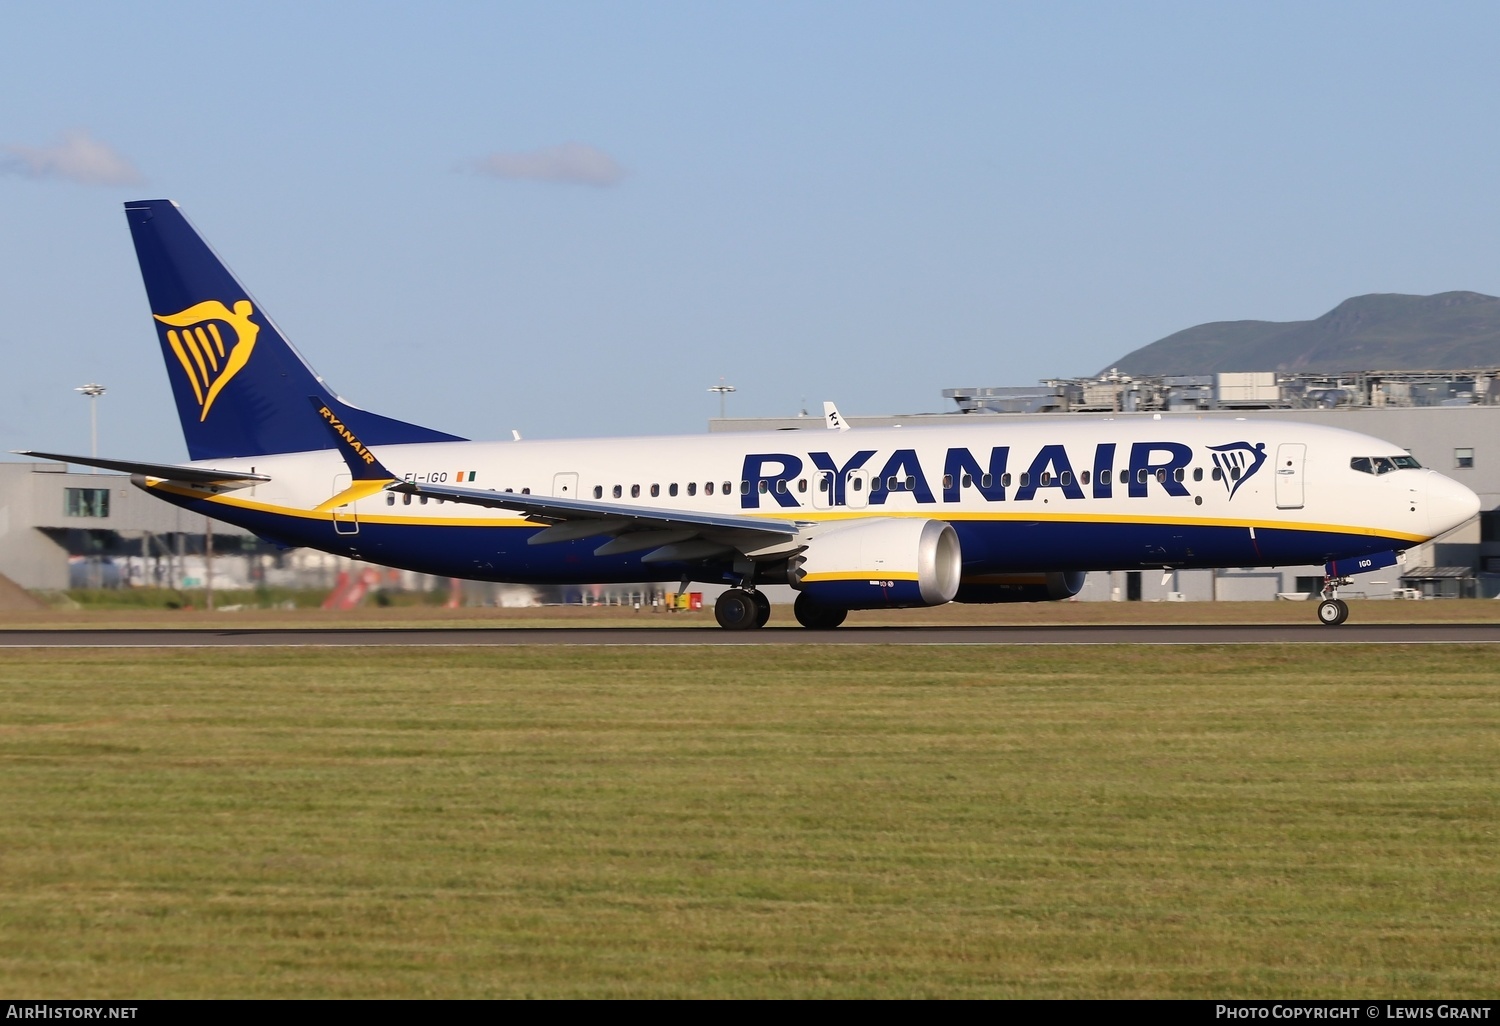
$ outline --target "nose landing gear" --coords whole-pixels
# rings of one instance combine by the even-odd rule
[[[1322,593],[1322,599],[1318,605],[1317,614],[1320,623],[1326,626],[1337,626],[1342,624],[1348,619],[1349,613],[1348,604],[1336,597],[1339,586],[1350,584],[1350,577],[1325,577]]]

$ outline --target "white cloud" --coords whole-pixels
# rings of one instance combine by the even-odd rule
[[[473,162],[472,168],[477,173],[508,180],[525,180],[606,187],[616,185],[625,177],[626,171],[613,157],[595,147],[583,143],[569,142],[528,152],[504,152],[491,154]]]
[[[0,171],[37,179],[61,179],[87,185],[139,185],[144,183],[144,178],[129,160],[107,144],[91,137],[85,130],[76,130],[65,133],[54,145],[37,147],[14,144],[0,145]]]

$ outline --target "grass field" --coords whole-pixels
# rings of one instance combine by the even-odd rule
[[[0,662],[0,992],[33,997],[368,996],[1205,996],[1494,997],[1500,972],[1500,721],[1494,648],[1376,647],[803,648],[384,650],[2,651]]]

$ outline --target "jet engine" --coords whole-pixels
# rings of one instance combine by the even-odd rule
[[[958,535],[949,523],[933,520],[878,518],[826,528],[808,540],[806,550],[789,561],[788,582],[818,606],[846,609],[865,609],[939,605],[951,601],[959,590],[961,555]]]
[[[992,574],[967,580],[958,588],[954,600],[963,603],[987,603],[1055,601],[1070,598],[1082,589],[1086,576],[1085,571],[1056,571],[1043,573]]]

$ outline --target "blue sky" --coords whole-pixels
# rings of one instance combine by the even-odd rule
[[[1500,5],[1343,3],[859,3],[4,4],[6,55],[0,69],[0,344],[6,360],[0,446],[88,451],[87,403],[72,388],[99,380],[102,454],[179,459],[184,453],[120,204],[132,198],[174,198],[324,378],[360,406],[475,437],[701,432],[718,403],[706,390],[722,376],[737,387],[730,413],[781,416],[832,397],[848,414],[943,410],[942,387],[1017,384],[1093,372],[1138,346],[1204,320],[1314,318],[1352,294],[1469,289],[1499,295],[1500,65],[1493,57]]]

